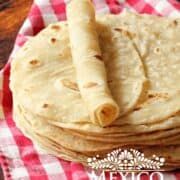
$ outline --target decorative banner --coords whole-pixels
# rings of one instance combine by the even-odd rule
[[[152,170],[160,170],[161,167],[164,166],[165,160],[165,158],[161,157],[156,157],[158,156],[154,155],[150,158],[146,158],[143,153],[139,152],[138,150],[132,149],[128,150],[124,149],[118,149],[116,150],[115,150],[110,153],[108,153],[106,157],[102,159],[101,160],[99,155],[95,156],[97,157],[89,158],[87,159],[88,165],[92,168],[98,170],[98,169],[102,170],[111,171],[136,171],[147,170],[145,171]]]

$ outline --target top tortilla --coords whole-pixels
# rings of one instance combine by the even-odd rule
[[[121,116],[125,114],[127,115],[116,120],[112,125],[133,124],[141,124],[156,123],[166,119],[175,114],[180,110],[180,82],[179,73],[180,67],[179,52],[179,19],[175,20],[144,15],[140,16],[133,14],[126,13],[119,16],[108,15],[97,19],[97,32],[100,32],[100,44],[104,61],[106,66],[109,85],[113,97],[121,108],[120,111]],[[89,119],[88,112],[80,96],[76,82],[74,68],[72,64],[69,46],[69,42],[66,23],[57,23],[48,27],[36,36],[21,49],[12,63],[11,80],[11,89],[17,96],[17,98],[25,108],[51,121],[58,123],[67,123],[67,127],[71,123],[75,122],[81,129],[81,123],[87,123],[89,131],[93,131],[94,126]],[[147,76],[148,84],[145,84]],[[126,113],[133,109],[132,113]],[[45,51],[50,48],[52,51]],[[152,33],[152,23],[154,28]]]
[[[22,49],[20,49],[12,63],[11,74],[11,80],[10,85],[13,92],[17,97],[21,104],[31,111],[45,118],[66,123],[75,122],[91,122],[89,118],[88,111],[79,91],[77,84],[75,70],[72,61],[70,50],[69,40],[67,30],[67,24],[64,22],[60,22],[48,27],[26,43]],[[140,97],[146,80],[142,63],[129,38],[122,34],[118,35],[122,42],[117,42],[116,39],[112,40],[111,48],[109,50],[111,36],[112,36],[111,32],[106,28],[105,24],[99,29],[103,28],[106,33],[100,43],[104,45],[102,51],[104,61],[108,72],[107,77],[113,97],[121,108],[120,112],[121,116],[134,108]],[[118,46],[125,47],[119,49]],[[128,56],[124,55],[128,52]]]

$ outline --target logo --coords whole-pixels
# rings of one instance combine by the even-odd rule
[[[128,150],[124,149],[119,149],[115,150],[110,153],[108,153],[106,157],[102,159],[101,159],[99,155],[95,156],[96,157],[88,158],[87,160],[88,166],[92,168],[92,169],[106,171],[122,171],[120,172],[126,171],[124,172],[131,171],[129,172],[136,171],[147,171],[160,170],[162,166],[163,167],[165,162],[165,158],[154,155],[153,154],[151,158],[146,158],[144,154],[137,150],[133,149]]]

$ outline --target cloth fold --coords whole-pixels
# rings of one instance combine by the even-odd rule
[[[14,48],[7,63],[0,73],[0,145],[0,163],[4,172],[5,178],[7,180],[11,179],[15,180],[20,179],[24,180],[29,179],[47,180],[45,179],[54,180],[58,179],[65,180],[82,180],[91,179],[92,177],[89,170],[80,164],[63,160],[47,154],[34,145],[29,139],[25,137],[15,124],[12,117],[12,102],[11,93],[9,89],[9,82],[10,64],[13,57],[16,52],[28,39],[30,37],[38,33],[42,29],[50,23],[66,19],[66,15],[65,8],[68,1],[62,0],[35,0],[29,13],[17,36]],[[110,13],[117,14],[126,9],[133,11],[164,16],[176,17],[180,17],[180,2],[173,0],[161,1],[153,0],[128,0],[123,2],[116,0],[92,0],[98,13]],[[180,179],[180,172],[172,172],[170,173],[163,173],[165,180],[171,180]],[[143,179],[149,179],[147,177]]]

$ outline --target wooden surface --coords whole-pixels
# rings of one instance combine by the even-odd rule
[[[22,23],[27,15],[27,14],[32,3],[32,0],[0,0],[0,68],[2,68],[2,67],[7,60],[10,52],[11,52],[16,34],[17,34],[18,30],[22,24]]]
[[[19,29],[28,13],[28,12],[33,0],[0,0],[0,67],[1,69],[8,59],[8,57],[11,51],[13,46],[14,40]],[[3,180],[3,174],[1,168],[0,171],[0,180]]]

